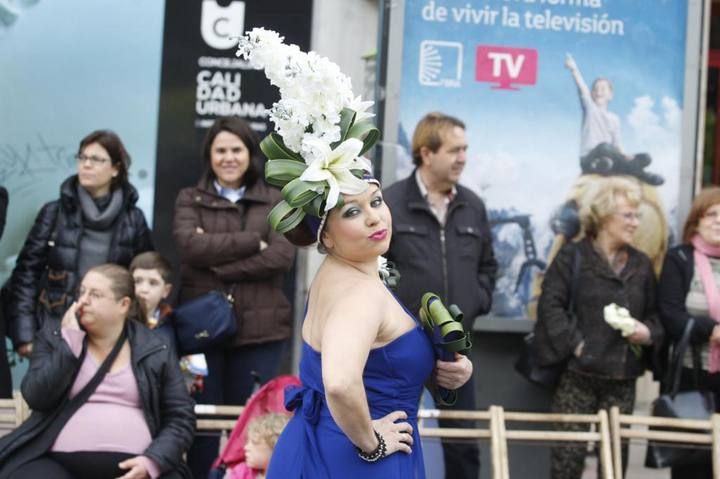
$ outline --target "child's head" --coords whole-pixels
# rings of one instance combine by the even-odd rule
[[[608,78],[600,77],[595,79],[592,86],[591,95],[594,102],[599,105],[606,106],[612,100],[614,92],[614,88],[612,83]]]
[[[268,413],[255,418],[248,424],[247,439],[245,447],[245,462],[248,467],[255,470],[264,471],[267,469],[273,449],[280,434],[289,420],[287,415],[279,413]]]
[[[168,296],[172,288],[171,279],[171,268],[168,262],[158,252],[145,252],[135,257],[132,261],[129,268],[135,283],[135,294],[142,303],[149,314],[153,313],[163,299]]]

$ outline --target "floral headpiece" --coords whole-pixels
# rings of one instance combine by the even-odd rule
[[[375,115],[365,112],[373,103],[353,96],[350,79],[342,73],[337,65],[313,52],[302,52],[297,45],[283,43],[283,38],[273,31],[256,28],[240,38],[237,54],[248,60],[253,67],[263,69],[270,82],[279,88],[281,99],[268,111],[276,129],[261,142],[260,147],[268,159],[265,169],[265,176],[268,183],[282,188],[283,200],[271,210],[268,219],[272,227],[281,234],[292,230],[308,215],[324,220],[328,211],[342,202],[340,194],[360,194],[368,187],[367,178],[372,172],[370,162],[361,156],[371,148],[379,137],[380,132],[369,119]],[[322,228],[322,222],[315,221],[315,227]]]

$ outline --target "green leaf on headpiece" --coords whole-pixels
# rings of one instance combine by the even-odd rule
[[[268,135],[261,141],[260,146],[261,150],[269,160],[289,159],[305,163],[301,155],[289,149],[284,143],[281,136],[278,134],[273,132]]]
[[[339,124],[340,130],[341,135],[340,140],[331,144],[331,149],[334,149],[348,137],[349,130],[351,129],[357,113],[353,110],[348,108],[343,108],[340,115],[341,116]]]
[[[301,222],[305,215],[305,213],[300,209],[291,207],[286,201],[282,200],[271,210],[268,216],[268,221],[271,227],[276,231],[280,233],[285,233],[293,229]]]
[[[319,195],[301,208],[306,212],[306,213],[316,217],[321,217],[324,212],[324,205],[325,199],[323,195]]]
[[[380,132],[374,124],[367,120],[365,120],[360,122],[353,124],[348,133],[348,138],[355,138],[363,141],[363,147],[360,153],[361,156],[366,152],[376,143],[380,136]]]
[[[267,161],[265,165],[265,175],[266,181],[270,184],[281,188],[291,181],[297,178],[306,170],[307,166],[304,162],[288,159],[278,159]]]
[[[308,182],[296,178],[287,184],[281,191],[284,199],[291,207],[301,207],[309,203],[324,192],[325,188],[325,183],[321,182]]]

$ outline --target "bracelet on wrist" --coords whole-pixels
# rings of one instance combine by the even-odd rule
[[[385,441],[382,435],[380,435],[377,431],[373,431],[378,442],[378,446],[374,450],[370,452],[365,452],[360,448],[356,446],[356,449],[359,457],[363,460],[367,462],[375,462],[385,457],[387,452],[387,449]]]

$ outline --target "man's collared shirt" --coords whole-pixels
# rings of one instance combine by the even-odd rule
[[[245,185],[237,189],[227,188],[220,185],[216,179],[213,183],[214,187],[218,194],[231,202],[235,203],[243,198],[246,190]]]
[[[419,169],[416,169],[415,178],[421,195],[426,201],[440,224],[444,226],[447,212],[449,204],[457,194],[457,189],[454,185],[444,198],[441,204],[434,204],[430,199],[428,191],[422,179]]]

